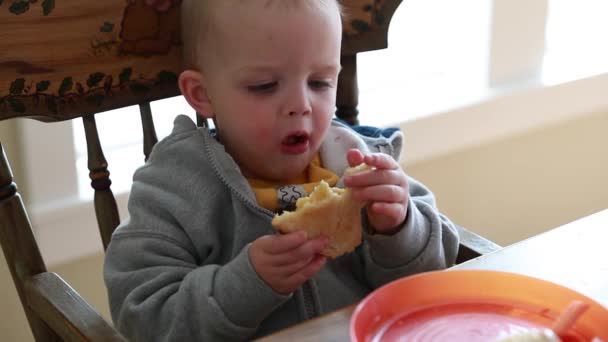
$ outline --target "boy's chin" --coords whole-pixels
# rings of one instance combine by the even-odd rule
[[[281,170],[281,172],[277,172],[274,176],[274,180],[282,182],[291,181],[300,177],[306,169],[306,167],[298,168],[300,167],[293,167],[288,170]]]
[[[294,161],[290,163],[283,163],[281,168],[275,167],[266,174],[271,174],[276,181],[287,181],[295,179],[300,177],[306,170],[309,164],[305,162],[299,161]]]
[[[241,167],[241,170],[246,177],[251,178],[264,179],[262,180],[277,182],[287,182],[292,181],[295,179],[299,179],[306,170],[311,161],[305,156],[301,155],[296,158],[289,158],[268,160],[261,165],[258,163],[256,168],[256,172],[251,172],[253,167],[257,165],[250,165],[249,169]]]

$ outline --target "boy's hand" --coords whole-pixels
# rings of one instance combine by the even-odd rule
[[[291,293],[320,270],[326,262],[326,257],[319,254],[328,244],[328,238],[322,237],[308,240],[305,232],[295,232],[287,234],[279,234],[262,236],[253,242],[249,251],[249,257],[255,270],[260,276],[275,292],[286,295]]]
[[[344,177],[345,186],[351,188],[354,198],[367,203],[366,210],[370,223],[375,230],[382,234],[392,234],[396,232],[406,219],[409,199],[409,186],[406,175],[397,162],[390,155],[379,153],[365,155],[357,149],[350,149],[347,154],[347,159],[351,167],[356,166],[364,162],[370,166],[375,167],[375,170],[363,172]]]

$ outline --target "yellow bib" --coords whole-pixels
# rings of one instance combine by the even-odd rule
[[[293,209],[298,198],[307,196],[312,192],[314,188],[321,180],[325,180],[330,186],[335,186],[339,179],[336,174],[322,167],[319,153],[313,159],[308,167],[299,176],[284,182],[275,182],[256,179],[247,179],[255,194],[258,205],[274,212],[279,212],[283,210],[289,210]]]

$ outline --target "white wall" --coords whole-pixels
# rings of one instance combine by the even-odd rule
[[[592,113],[575,120],[536,129],[494,142],[472,147],[429,160],[407,165],[406,171],[432,188],[437,197],[440,208],[458,223],[502,245],[510,244],[608,207],[608,108],[604,112]]]

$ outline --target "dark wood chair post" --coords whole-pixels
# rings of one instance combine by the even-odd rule
[[[61,340],[46,323],[37,316],[27,304],[26,292],[23,285],[25,281],[35,275],[46,272],[46,267],[35,240],[31,225],[15,183],[14,183],[11,169],[0,142],[0,218],[0,242],[17,291],[33,334],[37,341],[57,341]]]
[[[110,174],[107,168],[108,164],[103,153],[99,139],[94,115],[84,115],[83,120],[87,144],[88,160],[88,167],[90,172],[91,186],[95,191],[94,199],[94,203],[96,215],[104,249],[106,249],[110,241],[113,232],[119,224],[119,218],[117,206],[114,196],[110,188],[111,185]]]
[[[336,103],[337,108],[336,112],[336,116],[351,125],[357,125],[359,122],[358,117],[358,99],[359,93],[357,75],[357,58],[356,53],[352,55],[343,55],[341,58],[342,69],[338,79]]]
[[[204,127],[209,128],[209,124],[206,118],[205,118],[198,112],[196,112],[196,115],[197,127]]]
[[[501,249],[501,246],[470,231],[458,225],[456,226],[461,240],[467,243],[461,243],[459,249],[456,261],[457,264],[473,259],[482,255],[491,253]]]
[[[142,122],[143,136],[143,144],[145,159],[147,161],[149,157],[151,150],[158,140],[155,129],[150,104],[148,101],[139,105],[141,118]]]

